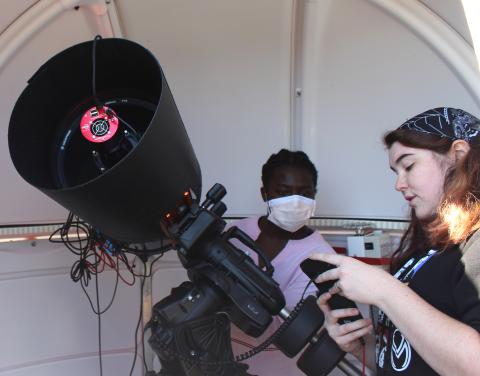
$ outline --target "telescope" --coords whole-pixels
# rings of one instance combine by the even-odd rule
[[[10,119],[8,138],[10,154],[15,167],[23,179],[80,218],[87,224],[88,247],[95,249],[100,244],[109,244],[108,253],[133,252],[146,259],[168,248],[176,251],[189,279],[154,306],[151,320],[147,325],[151,332],[148,342],[159,358],[162,368],[159,375],[248,375],[248,366],[240,362],[274,343],[286,356],[293,357],[307,346],[297,364],[306,375],[323,375],[331,371],[344,355],[325,331],[320,331],[324,318],[312,295],[304,299],[291,311],[286,310],[284,297],[273,277],[273,267],[258,245],[235,226],[225,231],[226,223],[221,217],[227,209],[222,200],[227,190],[220,184],[216,184],[207,192],[205,200],[201,202],[201,170],[162,69],[153,55],[137,43],[123,39],[97,37],[93,40],[70,47],[51,58],[32,76],[16,103]],[[234,358],[230,342],[230,322],[250,336],[258,337],[270,326],[273,316],[280,316],[284,321],[277,332],[263,346]],[[264,261],[265,269],[258,267],[248,255],[232,244],[235,238],[253,251]]]

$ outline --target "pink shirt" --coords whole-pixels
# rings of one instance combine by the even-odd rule
[[[306,238],[298,240],[289,240],[286,245],[281,251],[271,262],[275,269],[273,277],[279,286],[285,297],[287,308],[291,310],[300,299],[310,279],[299,269],[299,264],[313,252],[335,253],[333,249],[325,240],[319,232],[315,231]],[[289,358],[271,344],[266,350],[244,361],[249,367],[247,373],[262,376],[305,376],[296,366],[296,360],[301,354],[294,358]],[[266,339],[279,327],[283,320],[275,316],[272,322],[263,335],[257,338],[249,337],[233,325],[231,329],[232,345],[235,356],[250,350],[248,346],[235,342],[235,340],[248,343],[249,345],[256,346],[260,344]],[[252,217],[237,221],[228,227],[236,226],[255,240],[259,237],[260,231],[258,224],[259,217]],[[258,258],[255,252],[251,251],[240,242],[232,241],[238,248],[244,250],[258,265]],[[312,283],[304,296],[315,294],[316,288]]]

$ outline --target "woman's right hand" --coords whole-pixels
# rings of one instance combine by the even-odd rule
[[[328,304],[328,300],[331,298],[332,294],[327,292],[323,294],[318,298],[317,302],[325,317],[324,326],[330,336],[337,344],[341,350],[345,352],[356,353],[360,350],[361,346],[360,338],[372,331],[373,327],[370,319],[361,319],[351,322],[343,324],[338,323],[339,319],[346,317],[351,317],[359,314],[358,309],[354,308],[331,310]]]

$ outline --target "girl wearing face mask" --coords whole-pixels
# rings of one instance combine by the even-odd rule
[[[309,281],[308,277],[301,271],[299,264],[313,252],[334,254],[333,250],[318,232],[307,226],[308,219],[314,214],[317,177],[317,170],[306,154],[300,151],[291,151],[282,149],[267,160],[262,169],[262,180],[261,195],[265,202],[266,215],[243,219],[232,224],[238,227],[249,235],[262,249],[275,268],[273,278],[278,282],[286,300],[286,307],[292,309],[300,299]],[[244,362],[250,365],[247,373],[264,376],[291,376],[304,374],[296,367],[296,359],[290,359],[273,346]],[[244,353],[267,339],[282,322],[277,317],[263,335],[258,338],[249,337],[232,325],[232,345],[235,355]],[[315,294],[316,288],[312,284],[305,295]],[[258,264],[258,259],[255,253],[249,254]],[[234,244],[247,252],[249,251],[239,243]]]
[[[371,366],[380,375],[480,375],[480,135],[480,120],[465,111],[452,108],[436,108],[413,117],[383,138],[388,150],[390,167],[397,176],[395,189],[401,193],[411,208],[411,222],[392,261],[390,274],[352,258],[335,255],[313,254],[312,258],[328,262],[338,267],[319,275],[316,281],[338,280],[330,292],[320,296],[318,302],[325,315],[325,325],[330,335],[344,351],[351,352],[359,356],[361,345],[359,339],[372,329],[371,321],[363,319],[344,325],[338,325],[338,319],[356,313],[348,310],[329,310],[328,301],[332,294],[341,294],[355,301],[375,305],[380,309],[375,328],[376,346]]]

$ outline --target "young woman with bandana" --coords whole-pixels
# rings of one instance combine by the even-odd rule
[[[248,218],[232,223],[249,235],[262,249],[275,268],[273,278],[278,282],[286,300],[286,307],[292,309],[300,299],[309,281],[308,277],[301,271],[299,264],[313,252],[333,254],[333,250],[320,234],[306,225],[308,220],[314,214],[317,179],[317,170],[304,152],[283,149],[272,155],[262,167],[262,186],[260,191],[267,208],[267,215]],[[250,366],[247,373],[263,376],[290,376],[303,374],[296,366],[296,359],[290,359],[271,345],[268,349],[244,361]],[[235,355],[243,353],[260,344],[272,334],[282,321],[275,317],[273,322],[264,334],[258,338],[249,337],[232,325],[232,345]],[[315,294],[316,289],[312,283],[305,295]],[[255,253],[248,253],[258,264],[258,259]],[[247,252],[249,251],[239,243],[234,244]]]
[[[325,324],[329,334],[343,350],[359,355],[361,348],[359,339],[373,329],[370,320],[364,319],[342,325],[338,325],[338,318],[354,315],[356,310],[329,310],[328,301],[332,294],[341,294],[357,302],[370,304],[378,307],[380,311],[378,321],[375,326],[376,342],[376,367],[378,375],[480,375],[480,130],[480,120],[465,111],[451,108],[435,108],[411,118],[395,130],[385,135],[384,141],[388,149],[390,166],[397,176],[395,189],[401,192],[411,209],[411,222],[393,259],[391,270],[393,275],[352,258],[336,255],[313,254],[311,258],[324,261],[338,266],[318,276],[317,281],[338,280],[329,292],[320,296],[318,302],[326,317]]]

